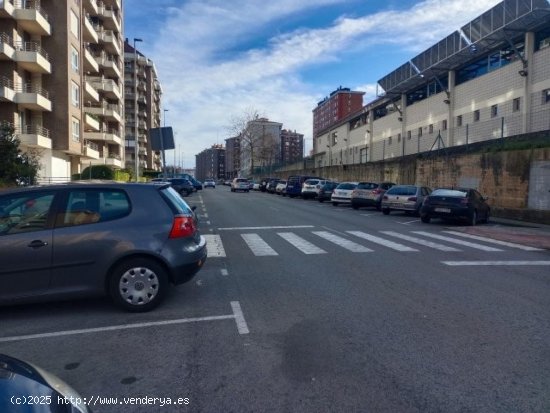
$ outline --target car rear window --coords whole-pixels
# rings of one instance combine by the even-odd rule
[[[172,187],[168,187],[161,189],[161,194],[163,194],[170,204],[177,212],[178,214],[189,215],[193,215],[193,211],[185,201],[181,197]]]
[[[357,187],[357,184],[349,183],[342,183],[337,186],[337,189],[345,190],[349,190],[354,189]]]
[[[368,189],[366,190],[372,189],[376,189],[378,186],[378,184],[374,183],[366,182],[362,182],[357,185],[357,189]]]
[[[387,191],[386,194],[391,195],[415,195],[417,191],[417,187],[413,186],[394,186]]]
[[[241,183],[245,182],[244,183],[248,182],[248,180],[246,179],[238,178],[237,177],[236,182]]]
[[[466,190],[462,190],[442,189],[435,189],[430,195],[435,196],[439,196],[460,197],[465,197],[467,196],[467,192]]]
[[[305,183],[305,184],[310,185],[317,185],[319,182],[319,180],[311,179],[310,180],[306,180]]]

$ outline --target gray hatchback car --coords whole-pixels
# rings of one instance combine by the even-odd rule
[[[129,311],[140,312],[151,310],[161,302],[170,284],[181,284],[190,280],[200,269],[206,260],[207,252],[205,239],[200,234],[195,213],[173,188],[167,184],[72,183],[70,184],[16,189],[0,192],[0,280],[3,286],[0,292],[0,304],[69,298],[107,293],[116,304]]]

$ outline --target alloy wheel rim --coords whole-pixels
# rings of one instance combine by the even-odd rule
[[[119,286],[119,293],[123,300],[128,303],[134,305],[144,305],[154,300],[158,294],[159,286],[159,281],[157,276],[151,269],[144,267],[136,267],[127,270],[120,279]]]

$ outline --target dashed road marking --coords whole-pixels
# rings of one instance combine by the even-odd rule
[[[450,266],[550,266],[550,261],[538,261],[533,261],[442,261],[443,264]]]
[[[324,254],[327,252],[322,249],[318,247],[306,240],[293,233],[289,232],[282,232],[277,234],[280,236],[291,244],[305,254],[309,255],[316,254]]]
[[[402,234],[392,231],[380,231],[384,234],[388,235],[409,241],[415,243],[432,248],[442,251],[460,251],[459,249],[428,241],[423,239]]]
[[[543,251],[542,249],[523,245],[515,243],[488,238],[471,234],[464,233],[453,231],[443,231],[443,232],[454,235],[462,237],[467,238],[478,240],[489,243],[521,249],[527,251]]]
[[[501,251],[503,250],[483,245],[466,241],[456,239],[428,232],[422,231],[413,231],[414,233],[425,236],[433,238],[460,245],[468,246],[469,247],[484,251],[488,251],[493,252]]]
[[[226,253],[223,246],[220,235],[216,234],[205,234],[202,236],[206,239],[207,245],[208,257],[211,258],[222,257],[226,257]]]
[[[362,245],[356,243],[347,239],[331,233],[327,231],[314,231],[313,234],[314,234],[341,247],[342,247],[352,252],[360,252],[358,253],[367,252],[371,252],[374,251]]]
[[[376,243],[395,250],[403,252],[414,252],[418,251],[418,250],[392,241],[359,231],[346,231],[348,233],[367,240],[371,242]]]
[[[275,256],[279,254],[274,250],[257,234],[250,233],[248,234],[241,234],[241,236],[255,256]]]

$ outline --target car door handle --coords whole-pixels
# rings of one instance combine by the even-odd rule
[[[47,242],[39,240],[35,240],[31,242],[26,246],[33,248],[39,248],[45,246],[49,245],[48,244]]]

